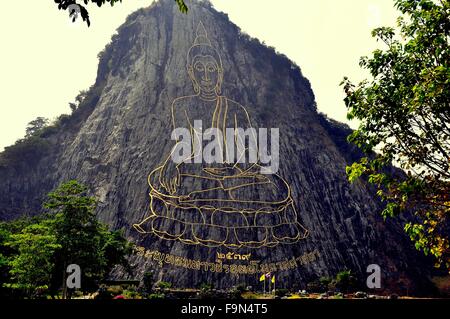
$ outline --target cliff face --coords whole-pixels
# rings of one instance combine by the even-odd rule
[[[422,262],[403,233],[401,225],[384,221],[379,217],[380,203],[364,183],[348,184],[344,167],[358,154],[342,140],[347,130],[324,119],[315,109],[314,95],[307,79],[302,76],[300,69],[285,57],[244,34],[223,13],[219,13],[204,2],[191,2],[187,16],[179,13],[173,1],[166,0],[131,15],[101,55],[97,80],[79,110],[69,119],[62,123],[58,132],[45,138],[49,150],[37,161],[29,160],[0,167],[0,215],[4,220],[39,211],[42,197],[62,181],[76,179],[88,185],[99,199],[98,218],[115,229],[124,228],[128,236],[148,251],[147,256],[133,256],[137,278],[150,268],[155,269],[160,279],[171,282],[176,286],[195,286],[208,282],[217,287],[228,287],[241,283],[257,286],[261,271],[271,271],[276,274],[279,287],[304,287],[306,283],[321,276],[332,275],[349,268],[362,279],[369,264],[381,265],[383,286],[393,289],[405,287],[418,291],[426,286],[426,273],[420,269]],[[171,116],[170,106],[174,98],[193,94],[192,84],[186,71],[186,55],[196,36],[197,25],[202,21],[212,45],[221,55],[224,72],[222,95],[243,104],[258,127],[280,127],[280,174],[290,184],[299,222],[310,231],[309,237],[294,244],[260,248],[231,250],[223,247],[213,248],[188,245],[175,241],[169,241],[153,235],[141,235],[131,227],[149,213],[149,188],[146,177],[170,151]],[[249,255],[248,260],[235,259],[236,255]],[[259,265],[257,271],[252,271],[251,265]],[[174,256],[184,257],[177,263]]]

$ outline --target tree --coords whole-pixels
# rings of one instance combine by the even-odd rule
[[[444,265],[450,270],[449,234],[450,192],[450,54],[449,46],[450,36],[450,4],[448,0],[433,1],[429,0],[396,0],[395,6],[403,14],[398,20],[399,38],[393,28],[383,27],[375,29],[372,35],[385,44],[385,50],[376,50],[370,58],[366,57],[361,58],[360,66],[370,71],[373,78],[355,85],[345,77],[342,83],[346,94],[345,103],[349,110],[347,118],[360,120],[359,128],[350,135],[348,140],[362,149],[367,155],[346,169],[351,182],[362,176],[377,187],[378,193],[386,203],[386,208],[382,211],[384,217],[392,217],[404,212],[411,212],[415,215],[405,226],[405,230],[415,244],[416,248],[435,257],[437,267]],[[403,172],[389,168],[392,163],[401,168]]]
[[[60,288],[61,278],[58,274],[62,274],[63,292],[63,297],[67,297],[66,276],[66,267],[70,264],[78,264],[82,270],[83,280],[82,291],[91,291],[97,288],[100,280],[104,279],[116,264],[126,265],[126,257],[131,251],[131,246],[119,231],[109,232],[106,226],[97,221],[94,213],[95,209],[95,199],[87,194],[87,187],[73,180],[59,186],[56,190],[48,195],[48,200],[44,205],[54,216],[54,229],[58,243],[60,247],[55,253],[56,266],[53,281],[53,288]]]
[[[95,199],[87,195],[88,189],[83,185],[75,181],[70,181],[59,186],[55,191],[50,193],[45,206],[49,211],[31,219],[20,219],[10,222],[0,223],[0,283],[3,287],[11,289],[32,298],[39,294],[55,295],[63,287],[63,297],[70,297],[71,292],[65,285],[67,275],[66,271],[69,264],[76,264],[80,266],[82,274],[82,285],[81,290],[85,292],[97,289],[101,280],[105,280],[114,266],[119,264],[128,267],[126,256],[131,253],[131,244],[125,239],[120,231],[109,231],[105,225],[97,221],[94,214],[95,206]]]
[[[54,0],[60,10],[69,10],[69,14],[73,22],[75,22],[79,13],[84,21],[87,23],[88,27],[90,26],[90,21],[89,14],[85,6],[84,6],[77,2],[82,2],[88,6],[89,2],[94,3],[99,7],[107,3],[108,3],[113,7],[115,3],[123,1],[121,0],[79,0],[81,1],[73,0]],[[173,0],[178,4],[179,10],[183,13],[188,13],[188,8],[184,1],[185,0]]]
[[[10,269],[8,261],[8,257],[10,253],[11,249],[6,244],[9,240],[11,234],[8,230],[3,227],[4,223],[0,224],[0,297],[3,297],[8,294],[5,291],[5,286],[10,280],[9,271]]]
[[[143,276],[143,288],[145,292],[145,293],[149,294],[152,293],[155,279],[155,274],[153,270],[149,270],[145,272]]]
[[[329,283],[329,286],[333,287],[344,293],[348,293],[357,289],[358,285],[357,279],[354,277],[350,270],[346,270],[339,272],[336,276],[336,278]]]
[[[29,220],[21,218],[11,222],[0,222],[0,297],[6,297],[11,295],[12,293],[10,285],[11,281],[11,277],[10,272],[11,268],[10,263],[10,259],[13,255],[17,255],[17,250],[9,245],[11,238],[12,234],[21,232],[21,230],[30,224]]]
[[[37,117],[36,119],[28,123],[26,129],[26,134],[25,138],[29,138],[29,137],[37,135],[38,133],[48,125],[49,121],[47,118],[43,117]]]
[[[88,91],[84,90],[83,90],[79,92],[79,94],[75,97],[75,101],[73,102],[69,102],[69,106],[73,114],[76,110],[77,110],[86,98],[88,95]]]
[[[54,252],[61,247],[57,242],[57,239],[50,229],[48,222],[44,221],[43,222],[34,224],[27,226],[19,233],[10,235],[9,241],[5,244],[15,249],[19,252],[11,258],[9,262],[11,278],[14,282],[9,285],[13,288],[20,289],[26,291],[27,295],[31,297],[38,292],[47,290],[55,264],[53,258]]]

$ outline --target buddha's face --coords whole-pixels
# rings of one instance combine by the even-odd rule
[[[201,91],[208,93],[214,92],[217,86],[219,85],[220,73],[219,67],[217,61],[213,57],[208,55],[204,56],[199,55],[194,58],[192,65],[192,73],[193,79],[198,85]]]

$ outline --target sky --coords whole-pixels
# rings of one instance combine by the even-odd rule
[[[3,2],[0,12],[0,35],[2,44],[0,50],[0,150],[24,136],[27,123],[39,116],[53,119],[64,113],[70,113],[69,102],[73,101],[78,92],[89,88],[95,81],[98,62],[97,55],[110,40],[115,31],[125,20],[128,15],[140,8],[149,6],[153,0],[125,0],[112,8],[108,6],[98,8],[93,5],[88,6],[92,24],[89,29],[82,21],[71,23],[67,11],[59,11],[53,1],[48,0]],[[354,128],[358,123],[347,121],[342,89],[339,84],[345,75],[357,82],[370,76],[359,67],[359,58],[382,46],[371,37],[371,30],[379,26],[394,26],[398,13],[393,6],[395,0],[211,0],[215,8],[228,14],[230,19],[248,34],[259,39],[287,56],[301,67],[303,73],[310,81],[314,90],[319,111]]]

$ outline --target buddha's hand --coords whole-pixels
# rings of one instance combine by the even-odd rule
[[[224,167],[218,167],[204,168],[204,171],[209,174],[218,177],[231,177],[240,175],[242,172],[240,169],[231,165],[228,165]]]
[[[160,173],[160,178],[159,176],[161,186],[163,186],[169,194],[174,195],[172,194],[176,193],[177,189],[180,185],[180,173],[178,167],[179,166],[170,159],[168,159],[163,166]]]

